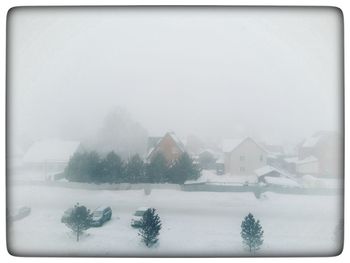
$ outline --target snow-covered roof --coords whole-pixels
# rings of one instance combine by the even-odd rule
[[[223,156],[219,156],[219,157],[216,161],[217,164],[224,164],[224,157]]]
[[[315,162],[319,160],[314,156],[311,155],[301,160],[298,160],[297,162],[298,164],[302,164],[306,163]]]
[[[264,166],[255,170],[254,173],[259,177],[267,174],[273,171],[275,171],[281,174],[283,173],[279,170],[271,166],[267,165],[265,166]]]
[[[298,157],[293,157],[285,158],[284,160],[289,163],[303,164],[306,163],[315,162],[319,160],[314,156],[311,155],[303,159],[299,159]]]
[[[185,147],[181,140],[172,132],[168,132],[159,140],[158,141],[154,147],[150,148],[147,154],[146,160],[147,159],[149,159],[153,153],[158,147],[159,143],[160,144],[164,137],[167,137],[165,136],[169,135],[179,148],[182,152],[185,152]]]
[[[34,163],[51,162],[68,162],[70,158],[76,151],[80,145],[80,142],[76,141],[49,140],[45,140],[43,141],[39,141],[34,143],[28,150],[23,157],[23,161],[27,163]]]
[[[320,140],[322,136],[320,135],[316,136],[313,136],[306,139],[302,145],[302,147],[307,147],[307,148],[311,147],[309,148],[316,146],[319,141]]]
[[[235,139],[224,139],[222,144],[222,148],[224,153],[228,153],[232,151],[246,139],[248,138],[246,136],[245,138]]]
[[[151,153],[152,153],[155,148],[156,147],[151,147],[153,148],[150,148],[147,154],[148,157]]]
[[[299,157],[296,156],[292,157],[284,158],[285,161],[289,163],[297,163],[299,159],[297,158]]]
[[[213,157],[218,159],[221,155],[221,153],[219,153],[211,149],[207,148],[202,150],[197,154],[199,155],[203,155],[201,154],[207,153],[211,154]]]
[[[249,137],[244,137],[246,138],[234,139],[224,139],[222,145],[222,149],[224,153],[229,153],[236,149],[238,146],[246,140],[249,139],[252,141],[260,148],[264,151],[267,152],[266,149],[256,142],[256,141]]]
[[[265,177],[265,182],[269,184],[275,185],[279,185],[289,187],[299,187],[299,184],[295,181],[289,178],[283,177],[267,177],[269,176]]]
[[[180,139],[176,136],[174,132],[168,132],[167,134],[171,136],[171,137],[176,143],[179,148],[183,151],[185,151],[185,149],[184,145]]]
[[[273,156],[284,155],[284,151],[285,153],[283,146],[281,145],[262,143],[259,144],[265,149],[266,153],[267,152],[271,155]]]

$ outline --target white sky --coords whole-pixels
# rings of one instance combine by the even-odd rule
[[[8,78],[10,134],[33,137],[71,136],[76,138],[83,137],[95,132],[100,126],[105,115],[112,109],[119,106],[124,108],[153,135],[172,130],[181,136],[196,134],[201,137],[234,137],[241,134],[253,135],[274,143],[293,142],[310,135],[318,130],[340,130],[342,103],[342,53],[341,49],[342,17],[336,9],[318,8],[153,8],[41,8],[20,8],[11,12],[9,17]]]

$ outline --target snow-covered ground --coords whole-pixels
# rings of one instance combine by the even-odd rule
[[[20,185],[12,185],[8,194],[10,207],[28,206],[32,209],[30,215],[9,225],[8,232],[10,252],[20,255],[59,255],[140,256],[144,255],[155,256],[229,256],[250,255],[243,250],[240,234],[241,220],[250,212],[260,221],[264,230],[264,243],[258,255],[331,255],[338,252],[339,246],[336,241],[335,230],[342,214],[341,195],[324,196],[289,195],[270,193],[264,193],[265,197],[260,200],[256,199],[252,193],[208,192],[185,192],[178,190],[153,190],[150,195],[145,195],[143,190],[130,190],[124,191],[71,189],[59,187]],[[93,210],[100,205],[110,205],[113,211],[112,220],[100,228],[92,228],[86,231],[86,235],[77,243],[67,227],[59,221],[65,209],[74,205],[77,201]],[[130,220],[134,211],[141,206],[156,207],[163,224],[160,235],[158,248],[146,248],[141,242],[136,230],[130,227]]]
[[[255,184],[259,181],[256,175],[232,175],[228,174],[222,175],[217,175],[215,171],[209,170],[202,170],[202,174],[197,180],[187,181],[186,184],[197,183],[217,184],[224,185],[236,185],[251,184]]]

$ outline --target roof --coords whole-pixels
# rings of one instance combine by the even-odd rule
[[[224,157],[222,156],[220,156],[216,161],[217,164],[224,164]]]
[[[168,134],[173,139],[177,145],[183,152],[185,151],[185,147],[181,140],[176,136],[174,132],[168,132],[165,136]]]
[[[302,145],[302,147],[311,148],[317,145],[317,144],[321,138],[323,136],[313,136],[308,138],[307,138]]]
[[[184,145],[178,137],[172,132],[167,132],[162,138],[158,140],[154,147],[150,148],[147,154],[146,160],[147,159],[149,159],[153,153],[158,147],[158,146],[163,139],[164,138],[168,135],[169,135],[176,144],[181,151],[184,152],[185,152],[185,147]]]
[[[273,171],[275,171],[281,174],[283,174],[283,172],[271,166],[267,165],[265,166],[264,166],[255,170],[254,173],[259,177],[260,177],[269,173]]]
[[[148,137],[148,143],[147,148],[150,149],[154,148],[162,137],[156,136],[152,136],[154,137]]]
[[[231,152],[240,145],[243,141],[247,139],[249,137],[244,137],[246,138],[234,139],[224,139],[222,146],[223,150],[224,153],[228,153]]]
[[[49,140],[39,141],[34,143],[28,150],[23,157],[23,161],[29,163],[55,162],[68,162],[70,158],[77,150],[80,145],[80,142],[76,141]]]
[[[299,160],[297,156],[292,157],[284,158],[284,160],[288,163],[297,163]]]
[[[270,153],[271,154],[280,155],[284,154],[284,151],[283,146],[279,145],[273,145],[267,144],[263,144],[264,149]]]
[[[265,152],[267,152],[266,149],[256,142],[256,141],[249,137],[244,137],[246,138],[236,139],[224,139],[222,145],[223,146],[222,148],[224,153],[229,153],[236,149],[240,144],[249,139],[252,141],[260,148]]]
[[[221,154],[211,149],[207,148],[208,149],[205,149],[199,152],[198,155],[201,155],[207,153],[211,155],[215,158],[219,158],[221,155]]]
[[[298,160],[297,162],[298,164],[302,164],[306,163],[315,162],[319,160],[315,157],[311,155],[301,160]]]

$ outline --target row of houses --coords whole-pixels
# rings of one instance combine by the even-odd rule
[[[162,153],[169,163],[177,159],[182,153],[187,152],[191,155],[195,162],[203,169],[209,169],[216,170],[217,175],[228,175],[235,176],[254,175],[261,176],[261,172],[264,171],[268,174],[278,174],[287,178],[292,175],[298,177],[309,175],[319,177],[339,177],[342,173],[342,162],[341,139],[336,133],[330,132],[319,132],[301,142],[297,147],[297,153],[293,156],[285,154],[282,146],[276,145],[269,145],[258,142],[251,137],[247,137],[239,139],[224,139],[221,145],[221,150],[216,149],[202,149],[195,153],[191,152],[173,132],[169,132],[162,137],[151,137],[149,143],[149,151],[145,160],[151,160],[158,153]]]
[[[342,145],[340,136],[331,132],[319,132],[308,138],[302,141],[297,147],[297,154],[293,156],[286,155],[280,147],[270,147],[266,145],[258,143],[251,138],[246,138],[239,141],[230,141],[223,145],[223,160],[219,160],[218,166],[224,165],[225,172],[233,175],[238,174],[250,174],[255,173],[255,170],[264,166],[268,165],[297,176],[310,175],[318,177],[339,177],[342,173]]]
[[[202,148],[198,147],[197,151],[193,152],[188,145],[178,138],[174,132],[167,132],[163,137],[149,137],[148,142],[148,151],[144,157],[145,162],[149,162],[160,152],[169,164],[177,160],[183,153],[187,152],[202,169],[213,170],[219,175],[237,176],[254,175],[263,178],[267,173],[272,177],[276,177],[276,175],[287,177],[290,175],[298,176],[309,175],[320,177],[333,177],[340,176],[342,172],[342,161],[341,142],[340,137],[334,133],[326,132],[319,132],[301,142],[297,147],[298,150],[296,155],[292,156],[285,154],[282,146],[273,146],[260,143],[250,137],[238,139],[229,139],[223,140],[221,144],[216,147],[208,148]],[[76,141],[47,140],[34,143],[27,151],[24,155],[22,159],[24,169],[41,171],[46,176],[56,173],[62,172],[68,163],[70,158],[75,152],[83,150],[81,143]]]

